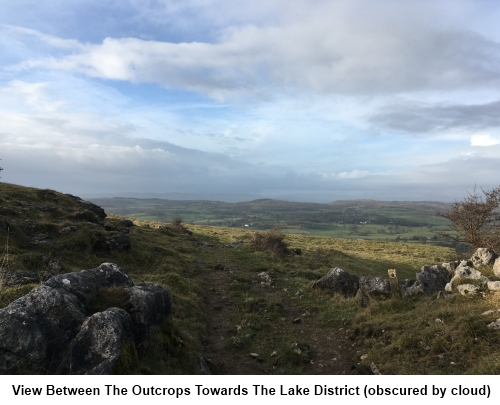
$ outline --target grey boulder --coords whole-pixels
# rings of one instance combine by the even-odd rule
[[[170,293],[162,287],[153,283],[143,283],[135,286],[124,269],[113,263],[105,263],[96,268],[54,276],[45,283],[13,302],[7,307],[0,310],[0,374],[23,373],[23,370],[42,370],[46,373],[107,374],[112,371],[126,345],[133,352],[170,314],[172,309]],[[124,309],[112,308],[104,308],[99,312],[92,314],[93,300],[109,287],[118,287],[123,289],[128,300],[124,305]]]
[[[478,267],[484,265],[488,265],[494,263],[495,260],[497,256],[493,250],[486,248],[478,248],[474,254],[472,255],[471,260],[474,266]]]
[[[327,274],[318,280],[313,284],[313,288],[317,288],[326,289],[336,293],[338,293],[346,297],[351,296],[355,296],[359,288],[359,279],[356,275],[351,275],[344,270],[340,268],[331,268]]]

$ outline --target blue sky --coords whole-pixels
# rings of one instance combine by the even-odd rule
[[[3,181],[88,196],[175,195],[232,200],[266,197],[308,201],[366,198],[389,200],[452,200],[460,198],[475,185],[490,188],[499,186],[500,142],[500,3],[491,1],[369,0],[269,0],[263,1],[215,0],[151,1],[7,0],[0,2],[0,153]]]

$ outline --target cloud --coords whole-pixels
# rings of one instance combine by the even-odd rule
[[[344,179],[355,179],[365,177],[370,173],[367,171],[363,171],[355,169],[350,172],[342,172],[338,174],[338,177]]]
[[[26,60],[17,65],[17,69],[49,68],[84,74],[96,78],[144,83],[155,83],[169,89],[179,89],[201,93],[217,100],[225,100],[237,97],[270,97],[276,93],[297,92],[320,94],[388,95],[404,92],[450,90],[461,88],[500,88],[500,44],[473,32],[452,28],[424,27],[424,22],[410,17],[407,10],[400,11],[408,25],[387,23],[387,19],[367,13],[372,8],[366,3],[362,14],[357,14],[343,2],[341,8],[321,2],[319,6],[299,20],[296,16],[279,24],[261,25],[251,24],[225,27],[215,41],[179,42],[140,39],[132,37],[106,38],[100,43],[88,43],[58,38],[27,30],[23,30],[23,36],[30,33],[45,44],[61,52],[70,50],[64,56],[54,55]]]
[[[0,3],[0,20],[12,24],[0,26],[0,123],[0,147],[4,180],[78,193],[153,192],[237,192],[325,201],[342,198],[423,199],[454,199],[475,183],[489,187],[497,181],[500,153],[499,136],[500,33],[495,17],[484,27],[484,15],[499,15],[470,1],[399,1],[261,0],[182,0],[66,1],[64,9],[47,0]],[[400,133],[425,135],[401,140]],[[473,22],[471,10],[478,12]]]
[[[368,118],[368,122],[374,126],[379,128],[392,130],[407,133],[426,133],[442,131],[453,129],[479,130],[490,128],[500,128],[500,116],[498,112],[500,109],[500,101],[488,102],[490,103],[470,105],[462,104],[434,104],[419,102],[405,102],[384,107],[379,112],[372,115]]]
[[[471,146],[491,146],[500,144],[500,139],[495,138],[493,137],[489,134],[476,134],[471,136]]]

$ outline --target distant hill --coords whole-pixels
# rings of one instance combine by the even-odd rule
[[[439,202],[392,202],[369,200],[345,200],[321,203],[294,202],[270,199],[259,199],[246,202],[229,203],[217,201],[120,198],[94,198],[90,200],[105,208],[107,212],[135,217],[141,219],[168,222],[178,216],[188,223],[262,230],[268,230],[277,225],[281,227],[285,232],[339,238],[382,240],[400,240],[419,243],[434,243],[442,245],[450,245],[450,241],[443,240],[437,233],[450,230],[448,220],[436,216],[436,212],[446,211],[451,205]]]

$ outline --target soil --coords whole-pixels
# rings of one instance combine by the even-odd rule
[[[299,373],[310,375],[331,375],[352,374],[357,367],[359,357],[354,348],[353,342],[344,335],[342,325],[326,325],[316,320],[300,304],[300,300],[291,298],[279,285],[261,286],[257,283],[256,288],[261,288],[262,297],[268,302],[279,302],[286,314],[286,318],[270,319],[263,311],[260,315],[267,331],[249,344],[239,346],[234,344],[234,338],[237,342],[243,332],[237,328],[242,319],[229,288],[232,278],[231,270],[225,269],[211,272],[207,277],[206,307],[209,323],[207,330],[203,355],[210,369],[211,374],[232,375],[283,374]],[[281,365],[279,359],[280,350],[290,350],[290,353],[300,353],[301,346],[290,345],[290,339],[306,343],[307,357],[297,368],[286,368]],[[289,345],[283,345],[287,340]]]

